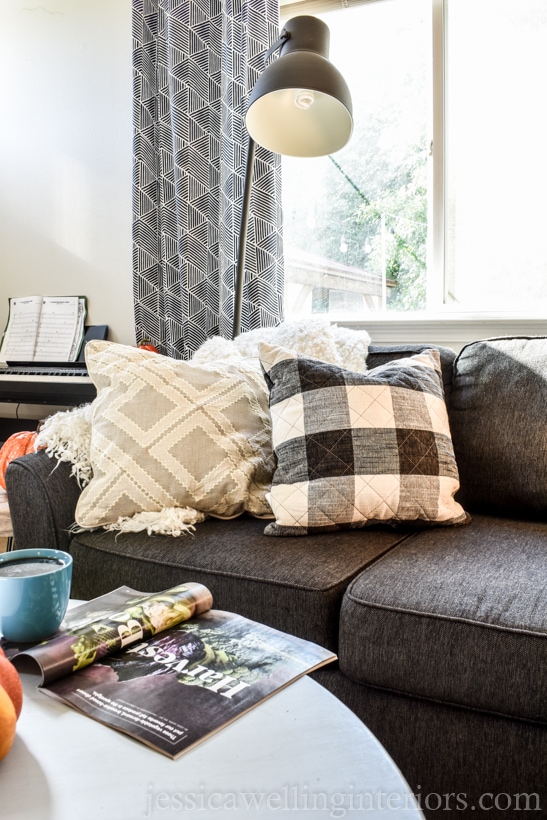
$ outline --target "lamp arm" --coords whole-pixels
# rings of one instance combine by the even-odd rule
[[[276,51],[281,49],[286,42],[291,36],[289,32],[283,29],[280,34],[278,41],[271,46],[264,54],[264,66],[269,59]]]
[[[239,234],[237,263],[234,293],[234,305],[232,339],[236,338],[241,333],[241,322],[246,250],[253,173],[255,149],[256,145],[255,141],[249,136],[244,186],[240,230]]]

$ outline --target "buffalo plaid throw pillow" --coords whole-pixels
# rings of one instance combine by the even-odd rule
[[[459,483],[442,384],[439,354],[434,350],[391,362],[362,374],[314,359],[301,357],[291,350],[261,343],[260,359],[269,389],[273,445],[277,463],[268,499],[276,519],[264,530],[267,535],[294,535],[387,522],[420,521],[443,525],[465,523],[467,514],[454,499]]]

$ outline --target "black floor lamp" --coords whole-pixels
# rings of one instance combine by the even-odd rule
[[[259,77],[251,93],[246,118],[246,125],[249,136],[234,296],[233,339],[240,333],[249,210],[256,143],[283,156],[314,157],[330,154],[342,148],[349,141],[353,125],[351,96],[344,78],[328,59],[330,34],[328,27],[321,19],[310,16],[300,16],[291,19],[285,25],[278,41],[265,53],[265,62],[278,50],[279,58],[270,64]]]

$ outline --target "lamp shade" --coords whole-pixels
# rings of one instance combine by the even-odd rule
[[[343,77],[328,59],[329,29],[320,19],[304,15],[288,21],[282,32],[287,38],[281,47],[279,58],[265,69],[258,79],[251,93],[246,118],[246,128],[255,142],[272,151],[289,156],[312,157],[330,154],[342,148],[349,140],[353,127],[351,95]]]

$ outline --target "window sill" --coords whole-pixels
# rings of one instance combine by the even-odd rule
[[[547,336],[547,321],[545,317],[502,314],[453,314],[421,315],[385,314],[372,316],[359,320],[333,319],[338,325],[354,329],[365,329],[370,335],[371,341],[376,344],[428,343],[446,346],[458,351],[467,343],[481,339],[503,336]]]

